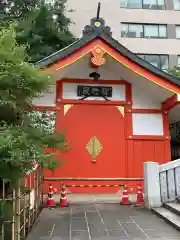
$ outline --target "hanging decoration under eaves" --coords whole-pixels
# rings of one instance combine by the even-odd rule
[[[95,48],[94,48],[91,52],[93,56],[91,59],[91,61],[94,67],[99,67],[105,64],[106,63],[106,59],[104,57],[105,51],[101,48],[98,46]]]

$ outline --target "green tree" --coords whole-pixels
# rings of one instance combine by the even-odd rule
[[[169,75],[170,74],[178,78],[180,78],[180,67],[179,66],[175,66],[174,68],[169,71]]]
[[[0,177],[9,180],[13,185],[22,177],[26,171],[32,169],[32,165],[35,161],[52,170],[58,165],[57,161],[52,159],[53,155],[45,153],[44,149],[48,147],[58,149],[64,152],[64,143],[66,140],[65,134],[53,134],[48,124],[49,119],[45,117],[45,113],[40,115],[35,111],[31,111],[32,104],[32,100],[48,89],[51,85],[51,77],[44,72],[37,69],[31,64],[26,61],[28,58],[25,51],[26,47],[17,43],[16,38],[16,33],[13,25],[9,28],[0,30],[0,35]]]
[[[37,7],[39,7],[43,1],[41,0],[9,0],[5,1],[1,1],[0,4],[0,18],[2,21],[6,21],[6,20],[10,21],[11,20],[15,20],[15,19],[20,21],[21,20],[34,8]]]
[[[29,46],[26,50],[28,55],[30,56],[30,61],[35,62],[63,48],[72,43],[75,39],[69,29],[71,23],[70,19],[66,17],[66,1],[68,0],[56,0],[49,4],[45,1],[35,0],[30,0],[26,1],[22,0],[11,0],[9,4],[4,4],[2,13],[0,14],[1,18],[1,22],[3,26],[7,24],[7,20],[12,20],[18,21],[17,30],[17,40],[20,44],[24,44]],[[13,7],[11,6],[13,2]]]

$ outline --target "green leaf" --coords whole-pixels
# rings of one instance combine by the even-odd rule
[[[32,101],[51,86],[51,77],[46,73],[36,68],[31,64],[27,60],[26,46],[17,43],[16,26],[12,25],[8,28],[3,28],[0,32],[0,178],[10,180],[12,186],[16,186],[19,180],[23,178],[26,172],[32,169],[32,163],[37,162],[53,171],[57,167],[61,165],[61,160],[56,161],[56,154],[48,154],[45,152],[45,148],[59,149],[57,150],[63,152],[68,148],[68,144],[64,145],[67,141],[65,132],[59,133],[54,133],[55,116],[47,111],[41,112],[35,111],[31,111]]]

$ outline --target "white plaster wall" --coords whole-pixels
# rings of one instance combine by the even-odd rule
[[[132,87],[132,94],[133,108],[136,109],[161,109],[161,103],[160,101],[156,99],[156,95],[155,94],[153,95],[148,92],[148,89],[143,89],[137,85],[133,84]]]
[[[78,97],[77,94],[77,86],[80,85],[93,86],[97,86],[97,85],[82,83],[81,84],[75,83],[63,83],[63,98],[66,99],[73,99],[78,100],[76,99],[80,99],[83,97]],[[110,99],[108,100],[121,101],[125,101],[126,96],[125,95],[125,86],[123,85],[117,85],[103,84],[102,86],[112,87],[112,97],[107,99]],[[104,100],[104,98],[94,97],[90,97],[86,99],[84,100]]]
[[[97,70],[92,67],[91,66],[90,61],[91,63],[92,54],[90,53],[78,60],[74,63],[68,66],[64,69],[63,68],[64,74],[64,78],[69,78],[86,79],[90,79],[89,74],[92,72],[97,71]],[[100,75],[100,79],[107,80],[119,80],[123,79],[122,75],[123,73],[118,69],[119,70],[115,72],[112,65],[115,61],[114,60],[112,64],[112,59],[108,54],[105,54],[104,56],[106,60],[106,64],[102,66],[98,69],[98,72]],[[59,71],[57,71],[56,76],[56,77],[58,80],[62,77],[60,77],[62,69]],[[58,75],[59,72],[59,77]]]
[[[55,106],[56,104],[56,86],[53,86],[51,90],[50,91],[50,92],[43,93],[40,97],[35,99],[32,101],[33,105],[38,106]]]
[[[72,71],[68,71],[65,77],[69,78],[86,79],[92,79],[89,76],[90,73],[95,71],[94,70],[94,69],[89,67],[87,62],[86,64],[86,62],[81,65],[80,60],[78,67],[76,64],[76,68]],[[118,80],[118,81],[122,79],[121,73],[117,74],[112,72],[114,71],[113,70],[109,71],[104,67],[100,67],[102,68],[99,68],[98,72],[100,75],[100,79],[98,80]],[[84,58],[83,60],[85,61]]]
[[[109,82],[106,84],[110,84],[111,80],[117,80],[119,81],[124,80],[132,84],[132,90],[134,101],[134,108],[148,108],[155,109],[161,108],[161,102],[162,102],[169,97],[172,96],[172,92],[171,92],[164,88],[147,79],[146,79],[132,71],[131,71],[126,67],[119,63],[117,61],[107,54],[105,56],[106,64],[102,66],[97,70],[100,75],[99,81],[104,80],[108,80]],[[75,82],[75,79],[92,79],[88,75],[98,69],[91,68],[90,64],[91,54],[88,54],[74,63],[54,73],[56,81],[63,78],[67,78],[74,79],[73,81]]]
[[[151,135],[162,136],[164,132],[163,131],[163,119],[162,114],[146,114],[138,113],[134,113],[132,114],[133,130],[133,135]]]

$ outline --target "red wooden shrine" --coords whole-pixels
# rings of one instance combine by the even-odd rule
[[[85,27],[82,37],[70,46],[44,59],[37,63],[37,67],[49,72],[53,75],[54,81],[54,86],[51,92],[46,93],[40,98],[34,101],[35,108],[39,111],[43,111],[45,108],[55,113],[56,117],[55,124],[55,131],[61,131],[66,130],[67,137],[71,144],[71,151],[63,154],[57,153],[57,161],[63,157],[65,160],[64,165],[54,171],[53,176],[50,171],[45,170],[45,177],[81,177],[85,178],[92,177],[105,177],[134,178],[143,177],[143,163],[146,161],[155,161],[161,164],[171,160],[169,124],[175,120],[174,110],[179,103],[180,85],[177,79],[149,64],[128,50],[113,38],[109,28],[105,26],[104,20],[100,18],[91,20],[91,25]],[[116,188],[74,188],[68,189],[72,192],[116,192],[120,189]],[[53,186],[59,189],[59,182]],[[134,187],[134,182],[130,184]],[[46,193],[48,189],[45,185]],[[80,94],[77,92],[81,90]]]

